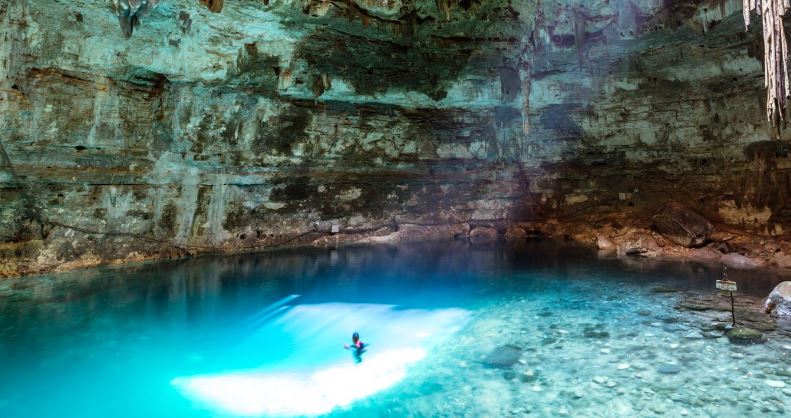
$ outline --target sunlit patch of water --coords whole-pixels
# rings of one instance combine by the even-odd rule
[[[421,310],[417,309],[400,310],[391,305],[328,303],[315,305],[299,305],[289,309],[279,317],[252,333],[235,351],[251,355],[251,347],[256,347],[264,360],[268,345],[280,343],[269,338],[274,334],[282,335],[280,342],[291,345],[295,351],[286,360],[254,370],[224,372],[215,374],[176,378],[171,383],[187,397],[220,413],[249,416],[293,416],[325,414],[395,385],[407,375],[409,367],[423,360],[433,348],[447,340],[466,323],[469,313],[460,309]],[[338,336],[351,334],[352,330],[361,330],[369,347],[359,364],[347,356],[339,357],[342,350]]]

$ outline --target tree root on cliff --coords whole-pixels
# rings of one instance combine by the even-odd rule
[[[788,72],[788,61],[789,51],[783,23],[785,14],[791,7],[789,0],[743,0],[743,14],[746,29],[750,26],[750,15],[752,11],[762,15],[763,27],[765,86],[767,90],[767,101],[766,105],[767,117],[771,124],[778,127],[784,120],[783,113],[786,108],[788,99],[791,95],[791,85]]]

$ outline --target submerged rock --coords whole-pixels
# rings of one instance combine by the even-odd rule
[[[532,369],[527,369],[524,373],[520,375],[520,380],[525,383],[528,383],[536,381],[538,377],[536,372]]]
[[[585,338],[598,339],[605,339],[610,337],[610,333],[603,329],[591,326],[586,326],[583,331],[583,335]]]
[[[764,313],[751,310],[741,309],[736,309],[736,318],[738,322],[751,328],[760,331],[771,331],[777,328],[775,321],[769,316]]]
[[[657,372],[661,374],[677,374],[681,372],[681,367],[677,365],[673,364],[662,364],[657,368]]]
[[[704,335],[698,331],[690,331],[683,335],[684,340],[685,339],[692,340],[703,339]]]
[[[713,229],[713,225],[704,217],[688,208],[676,202],[668,202],[652,218],[654,229],[666,238],[680,245],[687,247],[699,246],[705,243],[709,238]]]
[[[657,293],[674,293],[679,292],[679,289],[675,288],[676,287],[664,286],[657,286],[653,288],[652,287],[652,292]]]
[[[508,344],[497,347],[493,350],[484,358],[483,363],[487,366],[497,368],[509,368],[518,362],[522,354],[522,349],[514,344]]]
[[[751,328],[745,327],[741,327],[737,326],[726,333],[726,335],[731,342],[737,343],[741,343],[758,342],[763,340],[763,334],[759,331]]]
[[[683,310],[697,311],[700,312],[715,309],[715,307],[710,305],[693,301],[681,301],[677,306],[678,309]]]
[[[791,281],[784,281],[777,285],[772,291],[766,301],[765,307],[767,313],[777,317],[791,317]]]

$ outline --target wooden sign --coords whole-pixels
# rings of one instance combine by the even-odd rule
[[[737,291],[737,285],[735,281],[725,280],[717,280],[716,283],[716,288],[722,290],[734,292]]]

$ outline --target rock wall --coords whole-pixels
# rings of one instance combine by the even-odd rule
[[[652,211],[670,197],[683,201],[713,220],[753,228],[757,233],[782,237],[787,224],[788,152],[764,120],[761,45],[756,31],[744,32],[740,1],[578,0],[472,0],[222,1],[163,0],[130,32],[104,1],[9,0],[0,5],[0,222],[0,276],[213,251],[251,251],[282,245],[454,238],[479,225],[500,228],[519,222],[590,222],[591,218],[645,225]]]

